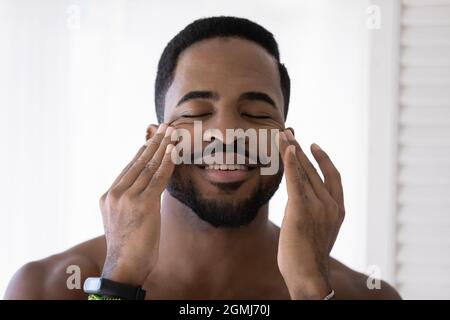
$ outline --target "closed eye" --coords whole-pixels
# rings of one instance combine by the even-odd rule
[[[248,117],[258,119],[268,119],[272,117],[268,115],[254,115],[246,113],[244,113],[241,115]]]
[[[201,114],[182,114],[181,117],[186,118],[196,118],[203,117],[211,115],[211,113],[205,113]]]

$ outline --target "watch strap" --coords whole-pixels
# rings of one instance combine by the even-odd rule
[[[115,297],[130,300],[145,300],[146,291],[139,287],[132,286],[127,284],[121,283],[105,278],[86,278],[83,289],[85,293],[98,295]],[[96,285],[92,285],[93,282]]]

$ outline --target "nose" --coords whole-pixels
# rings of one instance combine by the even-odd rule
[[[235,129],[242,128],[242,124],[240,120],[240,116],[235,107],[230,105],[217,108],[217,112],[213,118],[209,123],[208,127],[203,129],[215,129],[211,131],[211,139],[216,139],[224,137],[223,138],[222,142],[230,144],[233,141],[226,141],[226,133],[227,129]]]

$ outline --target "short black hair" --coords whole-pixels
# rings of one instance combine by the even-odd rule
[[[274,57],[277,62],[280,78],[280,83],[284,101],[284,117],[287,118],[290,94],[290,80],[287,69],[280,61],[280,56],[277,43],[272,33],[267,30],[258,24],[243,18],[223,16],[198,19],[191,23],[176,35],[166,46],[159,60],[157,74],[155,84],[155,106],[158,122],[161,123],[164,121],[164,112],[165,98],[167,91],[173,80],[175,70],[179,56],[183,51],[195,43],[207,39],[219,37],[236,37],[245,39],[256,43],[265,49],[270,54]]]

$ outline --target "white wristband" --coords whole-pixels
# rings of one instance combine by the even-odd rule
[[[333,298],[335,294],[334,290],[333,290],[322,300],[329,300]]]

